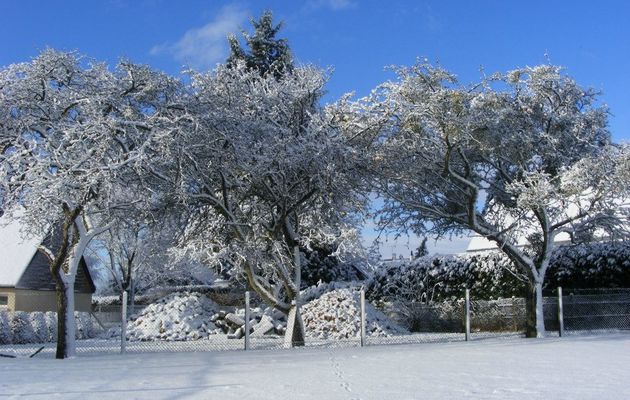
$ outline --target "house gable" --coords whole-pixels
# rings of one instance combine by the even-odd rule
[[[47,257],[38,249],[41,242],[55,253],[60,247],[61,236],[58,228],[54,235],[49,235],[44,239],[33,237],[23,239],[19,220],[4,220],[3,215],[0,219],[0,287],[35,290],[55,290],[55,283],[51,274]],[[84,258],[82,258],[78,268],[75,284],[75,291],[82,293],[94,293],[95,288]]]
[[[17,220],[9,220],[5,213],[0,219],[0,287],[15,287],[20,278],[23,274],[27,266],[36,253],[38,246],[41,243],[42,237],[23,237],[22,227]]]

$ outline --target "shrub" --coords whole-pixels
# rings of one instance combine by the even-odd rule
[[[15,344],[23,344],[32,343],[36,342],[36,337],[32,326],[30,321],[29,314],[25,312],[21,311],[17,311],[12,313],[11,318],[10,325],[12,337],[12,342]]]

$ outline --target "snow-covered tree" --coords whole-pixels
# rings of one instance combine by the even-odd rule
[[[159,141],[162,121],[178,111],[171,107],[172,94],[177,86],[173,80],[146,67],[123,62],[112,72],[103,64],[89,62],[76,54],[46,50],[30,62],[11,65],[0,70],[0,188],[5,212],[21,220],[27,228],[26,234],[52,237],[39,248],[50,259],[50,269],[57,288],[59,324],[56,358],[65,358],[74,355],[74,283],[79,262],[86,247],[95,236],[107,230],[117,215],[124,214],[128,198],[118,199],[122,186],[129,190],[137,180],[135,171],[148,159],[145,150],[153,140]]]
[[[346,122],[346,128],[370,159],[376,189],[386,200],[380,213],[382,225],[412,231],[418,234],[445,234],[472,231],[494,242],[520,270],[528,284],[528,336],[543,336],[542,289],[557,235],[567,235],[577,241],[594,236],[614,239],[627,233],[629,188],[628,173],[628,147],[612,144],[607,125],[607,108],[598,104],[596,91],[581,88],[558,67],[546,65],[518,69],[504,74],[497,74],[474,85],[460,85],[454,75],[439,67],[421,63],[410,68],[400,68],[398,81],[384,84],[369,98],[345,107],[355,115]]]
[[[187,108],[192,120],[172,136],[169,153],[177,162],[164,164],[160,175],[166,177],[187,209],[188,224],[183,241],[183,251],[194,251],[204,255],[208,261],[243,274],[248,283],[268,304],[289,315],[296,329],[288,329],[287,337],[293,345],[303,342],[303,329],[299,312],[300,271],[304,256],[299,248],[309,249],[312,243],[323,245],[337,242],[351,214],[354,198],[349,192],[347,181],[351,171],[351,164],[347,162],[349,149],[330,115],[316,105],[327,77],[320,71],[311,67],[300,67],[278,80],[272,75],[262,75],[242,62],[228,66],[221,66],[213,73],[191,75],[193,93]]]
[[[177,211],[169,209],[169,215],[159,215],[159,219],[153,221],[128,218],[115,224],[95,242],[91,249],[91,256],[98,259],[98,264],[107,272],[104,280],[111,284],[103,289],[109,293],[120,293],[126,290],[129,294],[129,303],[134,305],[134,295],[145,293],[152,288],[207,284],[214,280],[215,276],[199,256],[191,256],[187,254],[172,254],[172,250],[177,244],[184,221],[177,219]]]

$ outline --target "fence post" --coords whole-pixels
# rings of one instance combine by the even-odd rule
[[[465,292],[465,341],[469,341],[470,335],[470,293],[469,289],[466,289]]]
[[[244,327],[245,331],[244,342],[244,350],[249,350],[250,348],[250,292],[246,290],[245,295],[245,322]]]
[[[563,336],[564,327],[563,314],[563,306],[562,291],[562,287],[558,287],[558,312],[559,332],[559,337]]]
[[[365,301],[365,290],[361,288],[360,295],[360,319],[361,327],[360,331],[361,347],[365,346],[366,342],[366,324]]]
[[[123,290],[122,296],[121,315],[121,354],[124,354],[126,351],[126,339],[127,317],[127,298],[128,294],[126,290]]]

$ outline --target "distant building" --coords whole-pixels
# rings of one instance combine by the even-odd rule
[[[59,246],[54,243],[50,235],[43,239],[39,238],[21,239],[20,224],[15,221],[9,222],[0,217],[0,309],[11,311],[56,311],[57,307],[55,284],[50,271],[50,265],[46,256],[37,249],[42,242],[54,251]],[[91,301],[95,288],[84,258],[81,259],[77,274],[75,285],[75,311],[91,311]]]
[[[498,249],[496,242],[490,240],[482,236],[478,235],[472,236],[468,245],[466,249],[466,253],[471,253],[487,251],[494,250]],[[570,237],[566,232],[562,232],[555,237],[554,243],[559,244],[565,244],[570,243]],[[526,239],[522,238],[518,243],[518,247],[524,247],[527,243]]]

